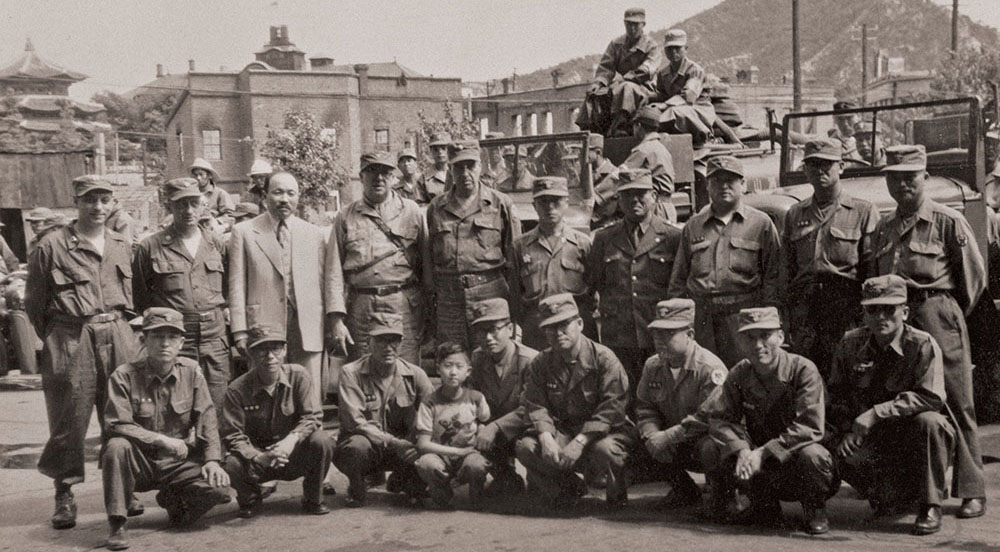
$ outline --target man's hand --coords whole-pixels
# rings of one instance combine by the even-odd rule
[[[228,475],[222,467],[215,461],[209,461],[204,464],[201,471],[203,478],[209,482],[212,487],[220,487],[229,486],[230,480]]]
[[[408,464],[415,462],[419,458],[420,454],[414,445],[405,439],[397,439],[391,443],[389,448],[393,452],[404,462]]]
[[[677,442],[679,436],[683,434],[683,431],[678,431],[673,428],[681,429],[680,425],[652,433],[646,440],[645,444],[648,451],[654,458],[661,461],[665,460],[662,456],[665,450]]]
[[[164,450],[173,457],[179,460],[183,460],[187,458],[188,452],[188,447],[185,441],[164,435],[160,435],[154,443],[156,446]]]
[[[579,459],[586,444],[575,438],[560,450],[560,461],[559,465],[564,469],[569,469],[573,467]]]
[[[539,436],[539,440],[541,447],[542,458],[547,462],[554,466],[560,466],[560,449],[553,436],[548,433],[541,433]]]
[[[268,449],[274,455],[277,462],[276,467],[281,467],[287,464],[290,456],[298,442],[298,434],[294,433],[290,433],[288,436],[270,446]]]
[[[328,347],[336,354],[344,356],[348,356],[348,345],[354,345],[354,341],[343,320],[343,315],[339,314],[331,314],[332,319],[329,332]]]
[[[862,437],[866,436],[872,427],[877,423],[878,419],[875,413],[874,409],[869,409],[864,412],[855,418],[851,431],[852,432]]]
[[[763,449],[759,448],[752,451],[745,449],[741,450],[739,458],[736,464],[735,475],[741,480],[746,481],[750,479],[761,470],[763,458]]]
[[[602,88],[603,85],[599,82],[593,82],[588,88],[587,93],[589,94],[593,94],[595,93]]]
[[[248,342],[247,334],[243,332],[234,335],[234,345],[238,353],[243,357],[249,359],[247,347],[247,340]]]
[[[481,451],[488,451],[493,447],[499,428],[495,423],[481,425],[478,430],[475,443],[475,448]]]
[[[860,435],[852,432],[845,435],[836,450],[839,457],[844,458],[851,457],[859,448],[863,442],[864,438]]]
[[[459,450],[461,450],[460,457],[464,457],[477,452],[476,448],[472,446],[467,446],[469,447],[463,447]]]

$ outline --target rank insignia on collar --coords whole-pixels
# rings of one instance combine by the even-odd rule
[[[550,390],[554,390],[558,389],[558,384],[555,382],[546,382],[546,388]]]
[[[528,254],[524,254],[522,258],[522,262],[525,263],[530,263],[531,261],[531,256]]]
[[[868,361],[870,362],[860,362],[855,365],[853,369],[855,373],[859,374],[863,374],[873,367],[874,362]]]
[[[649,388],[652,389],[659,389],[662,387],[662,383],[659,381],[653,381],[649,382]]]
[[[365,394],[365,398],[366,402],[372,402],[376,400],[374,394]]]
[[[751,410],[751,411],[756,410],[756,405],[755,405],[746,401],[742,402],[742,406],[744,409]]]
[[[810,225],[811,223],[810,221],[806,220],[799,220],[797,224],[798,227],[805,227]]]

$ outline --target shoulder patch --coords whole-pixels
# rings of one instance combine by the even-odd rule
[[[962,247],[966,246],[968,243],[968,238],[966,234],[960,230],[956,230],[956,240],[959,246]]]
[[[725,381],[727,375],[726,371],[720,368],[711,371],[710,378],[713,384],[717,386],[721,386]]]

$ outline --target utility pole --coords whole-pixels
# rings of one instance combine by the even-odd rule
[[[867,93],[868,71],[868,52],[867,48],[868,44],[868,25],[863,23],[862,28],[862,82],[861,80],[862,92],[861,105],[864,106],[867,104]]]
[[[799,0],[792,0],[792,33],[793,49],[792,54],[793,60],[793,113],[799,113],[802,109],[802,82],[800,53],[799,4]]]
[[[958,49],[958,31],[959,9],[959,0],[953,0],[951,27],[951,49],[953,53],[957,53]]]

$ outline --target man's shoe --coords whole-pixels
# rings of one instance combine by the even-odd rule
[[[682,484],[674,484],[670,489],[656,504],[656,508],[661,509],[676,509],[698,504],[701,500],[701,492],[699,487],[695,484]]]
[[[387,481],[385,472],[380,470],[370,474],[366,478],[367,484],[369,488],[377,487],[379,486],[386,485]]]
[[[215,506],[229,502],[229,497],[217,490],[191,497],[184,501],[186,505],[184,514],[179,521],[179,525],[184,526],[192,524],[202,517]]]
[[[145,511],[143,503],[133,493],[129,499],[127,510],[127,517],[134,517],[143,515]]]
[[[625,508],[628,504],[628,498],[627,493],[623,493],[621,496],[613,497],[606,497],[606,507],[610,510],[620,510]]]
[[[277,481],[268,481],[258,485],[258,493],[261,500],[262,500],[272,495],[276,490],[277,485]]]
[[[829,530],[829,523],[825,507],[813,508],[803,504],[803,510],[805,521],[804,530],[811,535],[818,535],[827,533]]]
[[[393,471],[388,477],[385,484],[386,491],[392,493],[400,493],[405,491],[405,481],[403,477],[399,472]]]
[[[68,489],[63,491],[57,491],[55,497],[55,511],[50,521],[54,529],[68,529],[76,526],[77,509],[72,491]]]
[[[366,490],[364,489],[358,490],[353,487],[349,487],[348,489],[345,506],[349,508],[360,508],[364,506],[366,502]]]
[[[918,515],[913,526],[913,534],[918,535],[927,535],[937,533],[941,527],[941,509],[939,505],[921,504]]]
[[[105,545],[110,550],[124,550],[129,548],[127,533],[125,527],[125,520],[121,518],[121,521],[112,522],[110,533]]]
[[[956,513],[956,517],[962,519],[969,519],[983,516],[986,511],[985,498],[968,498],[963,500],[961,507]]]
[[[333,485],[333,484],[327,481],[324,481],[322,489],[322,494],[325,496],[336,496],[336,490]]]
[[[302,503],[302,509],[304,513],[312,515],[325,515],[330,513],[331,511],[322,501],[314,503],[309,501],[303,500]]]

